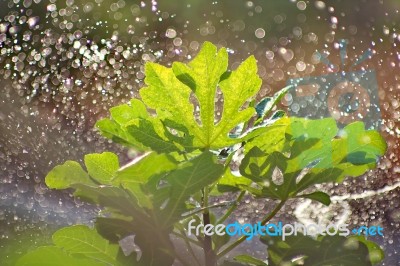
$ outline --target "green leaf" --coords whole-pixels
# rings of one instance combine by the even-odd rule
[[[168,139],[167,134],[168,130],[164,124],[160,120],[156,118],[149,118],[147,119],[136,119],[129,122],[126,127],[128,133],[135,138],[135,140],[150,148],[154,151],[161,153],[168,153],[176,151],[181,151],[185,148],[179,143],[186,144],[185,146],[189,152],[192,145],[192,137],[187,135],[185,138],[181,138],[178,143],[173,141],[172,139]]]
[[[191,93],[191,89],[177,79],[172,70],[170,69],[155,63],[147,63],[145,67],[145,73],[146,75],[145,82],[148,87],[143,88],[140,90],[140,94],[144,102],[147,106],[156,110],[158,115],[161,119],[172,118],[183,125],[194,135],[201,136],[201,129],[195,120],[193,115],[194,109],[193,105],[188,100]]]
[[[62,266],[106,266],[107,264],[100,262],[101,261],[85,258],[86,257],[80,258],[74,257],[68,254],[58,247],[52,246],[44,246],[36,249],[26,254],[17,261],[16,266],[55,266],[53,265]]]
[[[301,198],[305,198],[317,201],[327,206],[329,206],[331,202],[330,197],[329,195],[325,193],[320,191],[318,191],[308,194],[299,195],[296,197]]]
[[[178,139],[174,139],[169,135],[169,140],[184,147],[217,149],[242,142],[241,138],[230,139],[229,134],[236,126],[249,120],[255,113],[255,108],[246,106],[247,101],[254,97],[260,88],[261,80],[257,74],[257,65],[254,57],[250,57],[231,73],[225,74],[227,66],[227,53],[225,49],[218,50],[215,46],[206,42],[196,58],[187,65],[180,63],[174,63],[172,69],[153,63],[147,63],[146,68],[146,77],[145,82],[148,86],[140,91],[141,96],[145,104],[150,108],[156,110],[158,117],[167,128],[182,131],[182,127],[188,131]],[[222,116],[219,122],[215,123],[215,100],[216,92],[218,85],[223,94],[224,102]],[[188,101],[192,93],[199,103],[200,113],[200,124],[194,119],[194,106]],[[140,131],[132,132],[133,136]]]
[[[347,176],[357,176],[374,167],[376,163],[377,158],[385,153],[387,147],[384,140],[377,131],[369,130],[365,130],[362,122],[357,122],[347,125],[343,130],[338,131],[335,120],[327,117],[327,119],[317,120],[294,119],[288,132],[294,142],[291,150],[293,154],[290,164],[290,170],[295,171],[312,163],[316,164],[311,168],[323,170],[330,168],[338,168],[343,170],[342,174],[337,178],[338,182]],[[324,130],[318,130],[318,126],[324,128]],[[310,146],[307,143],[313,142]]]
[[[96,122],[96,126],[100,131],[103,136],[110,139],[116,143],[130,147],[141,151],[143,148],[141,150],[142,145],[137,141],[129,134],[127,133],[125,128],[120,126],[116,121],[106,118],[100,120]]]
[[[134,200],[134,198],[123,189],[118,187],[101,185],[102,186],[92,186],[81,184],[76,184],[72,186],[75,188],[74,196],[78,197],[82,200],[92,203],[98,204],[103,207],[107,207],[107,210],[111,210],[120,215],[137,217],[138,219],[144,217],[143,211],[138,211],[139,207]]]
[[[63,249],[66,253],[72,254],[81,255],[103,263],[107,265],[120,265],[116,259],[119,252],[119,244],[109,244],[108,240],[102,238],[95,230],[82,225],[75,225],[77,226],[66,227],[61,229],[57,231],[53,234],[53,243],[57,246]]]
[[[310,169],[308,173],[301,178],[300,181],[297,182],[296,187],[296,192],[300,192],[316,184],[318,184],[330,182],[336,182],[338,178],[339,177],[343,174],[343,170],[339,168],[329,168],[324,170],[322,169]]]
[[[228,168],[223,175],[218,181],[217,186],[218,191],[221,192],[235,192],[239,191],[244,190],[244,188],[248,186],[252,183],[251,179],[246,178],[246,177],[234,175],[229,168]]]
[[[261,84],[261,80],[257,74],[257,66],[256,59],[252,56],[246,60],[234,71],[231,74],[228,78],[221,81],[219,85],[223,93],[224,101],[222,116],[220,122],[215,127],[210,137],[208,142],[212,148],[219,148],[231,145],[240,142],[237,140],[230,139],[228,136],[230,131],[238,125],[247,121],[255,114],[255,109],[251,107],[241,109],[249,99],[256,95],[260,88]]]
[[[158,216],[158,222],[160,225],[167,226],[171,225],[180,219],[182,214],[187,211],[185,204],[185,202],[189,197],[217,180],[222,175],[224,170],[223,165],[217,163],[214,155],[210,152],[205,152],[189,161],[179,165],[179,168],[169,173],[165,176],[165,180],[168,182],[168,186],[155,191],[160,211],[155,214]]]
[[[255,107],[258,117],[257,121],[256,119],[256,124],[260,123],[272,110],[275,105],[286,95],[289,90],[293,88],[292,86],[288,86],[284,88],[275,93],[273,97],[266,97],[262,99],[261,100]]]
[[[116,243],[125,237],[132,234],[133,233],[133,229],[135,225],[133,222],[119,218],[112,218],[98,217],[96,218],[96,222],[95,224],[97,232],[103,237],[108,240],[112,243]]]
[[[240,173],[254,182],[263,189],[255,189],[254,185],[245,188],[257,196],[274,198],[284,200],[290,197],[294,197],[300,192],[314,185],[329,182],[341,182],[346,176],[358,176],[375,167],[377,159],[384,154],[386,147],[384,139],[375,131],[366,131],[362,123],[358,122],[346,126],[343,130],[339,131],[333,118],[317,120],[310,120],[302,118],[282,118],[271,125],[263,128],[264,132],[250,140],[245,146],[245,156],[240,166]],[[329,203],[326,197],[320,198],[321,194],[311,194],[310,197],[318,196],[322,203]],[[280,184],[273,181],[273,178],[278,177],[280,172],[283,180]]]
[[[132,99],[130,102],[130,105],[124,104],[114,107],[111,108],[110,111],[112,119],[118,123],[120,125],[124,125],[128,123],[130,121],[137,118],[143,118],[148,117],[148,114],[145,106],[141,101],[136,99]]]
[[[83,225],[74,225],[76,226],[66,227],[55,232],[52,237],[54,246],[40,247],[20,258],[16,265],[21,266],[51,266],[55,265],[60,266],[105,266],[110,265],[117,266],[138,265],[132,256],[129,261],[129,264],[126,263],[126,258],[123,254],[118,244],[110,244],[109,241],[101,237],[95,230]]]
[[[332,155],[332,141],[338,133],[336,122],[333,118],[328,118],[316,120],[312,120],[300,118],[292,118],[290,125],[287,129],[286,133],[287,135],[287,141],[291,142],[291,160],[288,171],[297,171],[306,167],[315,162],[318,162],[318,166],[316,165],[313,167],[318,167],[322,169],[330,168],[333,166]],[[320,130],[322,128],[325,130]]]
[[[248,137],[251,137],[249,141],[244,146],[245,151],[250,151],[252,148],[257,147],[266,154],[269,154],[275,151],[284,152],[288,150],[288,143],[285,134],[291,122],[290,118],[284,117],[279,119],[272,124],[267,125],[261,128],[258,128],[254,131],[248,134]]]
[[[166,154],[162,154],[150,153],[151,154],[146,154],[120,169],[117,173],[114,182],[116,184],[121,184],[125,188],[132,192],[132,193],[137,200],[139,205],[143,207],[149,208],[153,208],[151,199],[146,191],[143,190],[143,185],[147,183],[151,177],[158,174],[170,171],[176,168],[178,163],[172,156]]]
[[[135,148],[136,150],[143,151],[148,150],[148,148],[130,134],[127,130],[126,125],[133,120],[141,118],[146,118],[149,116],[146,109],[145,105],[140,101],[136,99],[132,99],[130,102],[130,105],[124,104],[114,107],[110,109],[111,115],[111,119],[106,118],[101,120],[97,121],[96,126],[105,137],[109,138],[118,143],[131,147]]]
[[[177,62],[173,64],[172,68],[175,75],[178,79],[189,87],[195,94],[200,106],[200,115],[202,127],[204,134],[202,141],[205,144],[209,143],[213,136],[215,115],[215,101],[217,86],[222,75],[226,72],[228,64],[228,55],[226,49],[221,49],[217,52],[217,47],[210,43],[205,42],[202,48],[196,57],[187,65]]]
[[[330,265],[353,266],[363,266],[374,265],[382,260],[382,256],[376,256],[374,260],[370,260],[370,252],[367,245],[374,246],[374,250],[379,253],[380,248],[376,246],[371,242],[364,239],[362,240],[351,236],[347,238],[343,236],[322,236],[316,239],[301,235],[286,237],[285,241],[275,237],[262,237],[260,240],[268,246],[268,265],[272,266],[285,265],[306,265],[321,266]],[[291,261],[296,258],[304,264],[296,264]]]
[[[95,184],[90,178],[88,174],[84,171],[79,163],[74,161],[67,161],[62,165],[56,166],[49,172],[45,178],[46,185],[54,189],[63,189],[70,188],[74,184],[80,183],[81,184]]]
[[[242,175],[254,181],[263,189],[259,192],[250,186],[246,187],[247,190],[259,197],[267,197],[275,199],[286,200],[292,191],[294,190],[295,184],[296,173],[287,173],[286,171],[288,158],[281,153],[276,151],[268,155],[266,154],[257,147],[253,147],[246,155],[240,166],[240,171]],[[281,175],[280,178],[284,181],[280,184],[273,181],[273,175],[277,176]]]
[[[363,243],[368,249],[369,255],[368,253],[368,258],[374,266],[375,263],[376,264],[380,263],[385,257],[384,252],[380,246],[378,244],[371,241],[369,241],[363,236],[362,236],[355,235],[350,237],[351,239],[355,239],[359,242]]]
[[[85,165],[90,176],[97,181],[103,184],[110,184],[113,178],[115,173],[119,168],[119,162],[118,157],[116,154],[109,152],[105,152],[100,154],[89,154],[85,155],[84,159]]]

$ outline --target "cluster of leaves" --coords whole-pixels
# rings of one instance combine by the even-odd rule
[[[280,99],[291,88],[285,88],[271,97],[266,97],[256,104],[255,97],[261,86],[254,57],[249,57],[233,72],[228,71],[228,55],[226,49],[218,49],[210,43],[205,43],[197,56],[188,64],[176,62],[169,68],[153,63],[147,63],[145,70],[147,87],[140,89],[141,100],[133,99],[129,103],[110,108],[111,118],[101,120],[96,124],[104,136],[133,149],[140,151],[142,155],[127,165],[120,167],[117,155],[109,152],[85,155],[85,170],[78,162],[68,161],[54,168],[46,177],[46,184],[53,189],[73,189],[76,197],[103,207],[101,215],[97,217],[95,230],[81,225],[62,229],[53,236],[54,245],[37,249],[27,254],[19,260],[18,265],[53,265],[56,260],[61,265],[116,265],[167,266],[175,263],[213,266],[245,239],[231,240],[227,237],[216,236],[211,238],[200,236],[194,238],[187,235],[185,223],[190,219],[196,219],[198,223],[224,222],[238,205],[227,206],[226,214],[217,221],[212,212],[213,205],[209,205],[209,197],[226,193],[237,193],[239,202],[247,192],[255,197],[273,199],[279,201],[275,210],[263,220],[264,224],[275,215],[288,199],[304,197],[330,205],[329,195],[319,191],[309,192],[314,185],[329,182],[339,182],[348,176],[358,176],[375,166],[377,158],[385,152],[386,144],[378,132],[365,130],[362,123],[357,122],[339,130],[334,119],[311,120],[286,117],[282,111],[272,112]],[[268,246],[268,264],[246,255],[238,256],[235,262],[220,262],[224,265],[283,265],[299,265],[292,260],[302,255],[305,262],[318,260],[319,265],[371,265],[379,261],[382,257],[371,259],[371,248],[380,251],[379,247],[364,239],[357,238],[358,248],[346,248],[347,238],[326,238],[315,240],[304,236],[284,242],[262,239]],[[310,254],[311,249],[325,249],[328,242],[337,246],[341,256],[336,264],[331,262],[336,253],[316,258],[319,253]],[[125,255],[119,245],[119,241],[131,235],[141,252]],[[219,89],[223,97],[221,116],[217,116],[215,99]],[[180,239],[186,246],[185,250],[175,248],[174,238]],[[240,176],[231,172],[232,164],[239,164]],[[194,248],[204,249],[205,259],[199,257]],[[235,154],[241,154],[244,158],[239,163],[233,160]]]

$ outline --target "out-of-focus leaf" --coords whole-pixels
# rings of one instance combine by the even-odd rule
[[[97,232],[106,239],[113,243],[116,243],[125,237],[134,233],[133,229],[135,225],[132,221],[125,220],[120,218],[113,218],[97,217],[96,220],[96,224],[95,222]]]
[[[107,264],[99,261],[82,257],[79,258],[71,256],[58,247],[54,246],[44,246],[36,249],[26,254],[17,261],[16,266],[55,266],[53,265],[62,266],[106,266]]]
[[[249,255],[237,255],[239,256],[235,256],[234,260],[239,262],[246,263],[246,265],[259,266],[268,266],[265,262],[259,259],[253,257]]]
[[[304,265],[323,266],[330,265],[353,266],[365,266],[374,265],[382,260],[383,257],[377,255],[372,261],[370,257],[370,250],[368,246],[373,247],[372,251],[379,252],[380,248],[364,238],[363,240],[353,236],[347,237],[337,235],[331,236],[321,236],[316,239],[301,235],[289,236],[283,241],[278,237],[265,236],[260,240],[268,246],[268,265],[272,266],[289,265]],[[303,264],[298,264],[293,261],[295,258]]]
[[[364,244],[368,249],[369,254],[368,255],[368,259],[370,260],[373,265],[376,264],[380,263],[385,257],[384,252],[380,246],[376,243],[371,241],[368,241],[364,236],[360,236],[356,235],[355,236],[351,236],[351,239],[354,239]]]
[[[364,129],[363,124],[358,122],[346,126],[342,131],[338,131],[335,120],[331,118],[319,120],[311,120],[299,118],[282,118],[272,125],[270,130],[248,142],[245,146],[246,154],[240,166],[240,171],[242,175],[254,181],[262,190],[254,190],[254,186],[247,188],[250,192],[258,196],[274,198],[284,200],[297,194],[313,185],[328,182],[341,182],[345,176],[358,176],[375,167],[377,159],[384,154],[386,147],[385,142],[378,132]],[[278,178],[281,174],[281,183],[274,182],[274,178]],[[319,198],[326,204],[328,199]],[[281,121],[287,126],[280,127]],[[269,135],[273,132],[278,135]],[[284,138],[282,135],[285,129]],[[315,197],[316,193],[310,196]]]
[[[122,252],[118,244],[110,244],[109,241],[101,237],[95,230],[83,225],[74,225],[76,226],[66,227],[55,232],[52,237],[54,246],[40,247],[33,251],[21,257],[17,263],[18,266],[51,266],[55,265],[59,266],[69,266],[73,265],[80,266],[109,266],[107,265],[119,266],[138,265],[132,256],[130,257],[129,262],[123,257]]]
[[[118,244],[110,244],[107,239],[102,238],[95,230],[82,225],[75,225],[77,226],[66,227],[61,229],[57,231],[53,234],[53,243],[57,246],[63,249],[66,253],[72,254],[81,255],[106,264],[113,265],[120,265],[116,259],[120,248]]]

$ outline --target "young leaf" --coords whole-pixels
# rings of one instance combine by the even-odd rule
[[[85,155],[84,159],[85,165],[90,176],[97,181],[103,184],[111,184],[111,180],[113,179],[115,173],[119,167],[119,162],[118,157],[116,154],[109,152],[105,152],[100,154],[89,154]]]
[[[194,109],[193,105],[188,100],[191,93],[191,89],[177,79],[172,70],[170,69],[155,63],[147,63],[145,69],[146,79],[145,77],[145,82],[148,87],[143,88],[140,90],[140,94],[144,102],[147,106],[156,110],[161,119],[172,118],[186,127],[192,135],[201,136],[201,129],[195,120],[193,115]],[[202,141],[201,139],[197,139],[197,141]]]
[[[84,171],[78,162],[72,161],[66,161],[63,165],[59,165],[55,167],[49,172],[45,178],[46,185],[54,189],[63,189],[70,188],[74,184],[80,183],[81,184],[88,184],[90,185],[95,183],[90,179],[88,174]]]

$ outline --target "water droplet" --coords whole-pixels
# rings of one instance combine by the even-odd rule
[[[297,7],[298,9],[303,11],[304,10],[305,10],[307,6],[306,2],[302,1],[298,1],[300,2],[297,2]]]
[[[255,35],[256,37],[260,39],[265,37],[265,30],[262,28],[258,28],[257,30],[256,28]]]
[[[176,30],[175,30],[171,28],[170,28],[168,29],[167,29],[166,33],[166,37],[171,38],[171,39],[176,37],[177,33]]]
[[[51,12],[55,11],[56,9],[57,11],[57,8],[55,4],[51,4],[47,6],[47,10]]]
[[[316,1],[315,3],[315,7],[320,10],[325,9],[326,5],[325,2],[321,1]]]
[[[299,71],[304,71],[306,68],[306,64],[302,61],[298,61],[296,64],[296,69]]]

